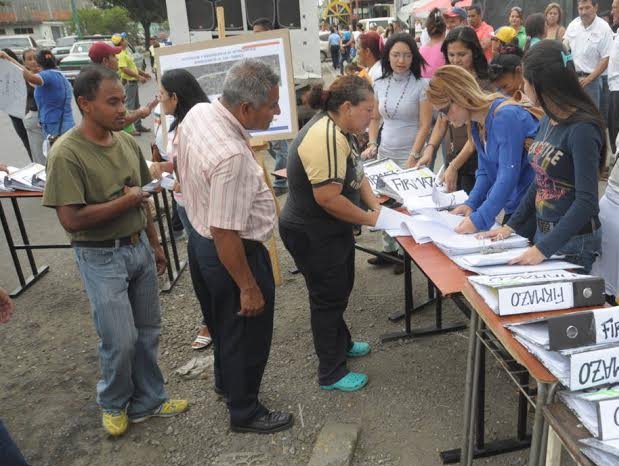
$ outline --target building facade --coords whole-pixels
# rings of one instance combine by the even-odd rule
[[[0,35],[28,34],[37,39],[55,40],[67,34],[66,23],[72,21],[71,0],[11,0],[6,2],[6,6],[0,6]],[[76,0],[77,8],[92,7],[92,3],[88,0]]]

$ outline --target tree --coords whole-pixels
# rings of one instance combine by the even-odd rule
[[[164,22],[167,18],[167,13],[165,0],[94,0],[94,4],[102,8],[117,6],[125,8],[129,13],[132,19],[140,23],[144,27],[145,45],[148,48],[150,37],[150,27],[152,23]]]
[[[83,34],[91,35],[96,34],[111,34],[121,32],[127,32],[134,41],[137,35],[137,31],[127,10],[117,6],[108,9],[92,8],[78,10],[78,17],[81,30]]]

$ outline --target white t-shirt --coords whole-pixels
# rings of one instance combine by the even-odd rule
[[[611,46],[609,59],[608,72],[608,79],[609,91],[614,92],[619,91],[619,34],[615,36],[615,37]]]
[[[355,30],[357,31],[353,31],[353,35],[354,43],[353,45],[356,49],[357,45],[357,42],[361,34],[362,34],[361,31]]]
[[[593,72],[601,60],[609,56],[613,40],[613,34],[611,29],[607,22],[597,16],[590,26],[585,28],[580,18],[574,19],[568,26],[564,38],[571,50],[572,55],[577,72],[589,73]]]
[[[424,28],[421,33],[420,40],[421,47],[422,46],[424,46],[430,43],[431,39],[428,32],[426,28]]]
[[[375,83],[382,75],[382,67],[381,60],[377,60],[374,65],[372,65],[368,71],[368,75],[372,78],[372,83]]]

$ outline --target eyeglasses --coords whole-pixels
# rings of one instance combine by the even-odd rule
[[[390,58],[395,60],[399,60],[401,59],[405,61],[409,61],[413,59],[413,55],[410,53],[390,53]]]

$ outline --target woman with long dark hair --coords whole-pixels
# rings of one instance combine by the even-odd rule
[[[516,211],[504,227],[483,235],[490,238],[506,237],[514,232],[519,233],[532,217],[536,218],[537,224],[534,245],[512,262],[525,265],[537,264],[555,254],[564,255],[568,261],[583,266],[583,273],[589,273],[596,256],[600,253],[602,237],[598,200],[598,175],[605,162],[606,149],[605,136],[605,123],[595,104],[579,83],[573,62],[558,41],[543,41],[530,50],[524,58],[525,92],[533,104],[541,106],[546,114],[542,121],[535,141],[530,148],[529,157],[535,172],[535,179]]]
[[[493,59],[489,66],[489,78],[496,89],[507,97],[512,98],[517,101],[521,100],[524,83],[523,77],[522,60],[521,56],[514,54],[500,54]]]
[[[378,155],[379,159],[391,158],[402,168],[412,168],[421,157],[421,151],[430,131],[432,119],[432,108],[425,98],[425,91],[427,87],[427,80],[421,77],[422,70],[426,63],[421,55],[413,37],[407,33],[396,33],[391,35],[385,46],[382,61],[383,76],[374,82],[374,91],[376,103],[369,129],[369,140],[368,147],[362,154],[363,158],[372,158]],[[383,235],[383,248],[385,253],[397,257],[399,249],[396,242],[387,235]],[[393,264],[380,256],[367,260],[371,265],[388,265]],[[381,121],[383,123],[380,147],[377,140]],[[397,263],[394,269],[395,273],[403,273],[402,265]]]
[[[168,129],[168,147],[166,152],[169,161],[153,163],[151,167],[151,173],[154,178],[159,178],[163,172],[173,173],[175,160],[178,150],[178,128],[187,114],[196,104],[210,101],[194,76],[189,72],[183,69],[168,70],[161,76],[159,96],[162,118],[166,115],[174,116],[174,120]],[[174,192],[174,202],[176,206],[176,212],[188,237],[193,229],[185,210],[180,184],[177,183]],[[198,350],[206,348],[213,342],[204,318],[199,332],[192,344],[192,348]]]
[[[309,95],[310,107],[320,110],[298,134],[291,146],[288,162],[289,196],[279,221],[279,231],[283,242],[305,279],[309,294],[312,331],[315,349],[319,361],[318,382],[322,389],[350,392],[363,388],[368,379],[366,374],[349,372],[347,358],[362,357],[370,352],[369,343],[352,341],[344,316],[354,283],[355,255],[353,224],[375,225],[380,207],[364,174],[354,135],[364,131],[370,120],[375,102],[371,85],[364,79],[357,76],[344,76],[336,79],[326,91],[320,85],[313,87]],[[358,207],[359,199],[372,210],[370,212]]]
[[[445,170],[443,179],[448,191],[463,190],[469,193],[475,184],[475,173],[477,169],[477,156],[474,144],[468,139],[468,131],[466,126],[456,127],[449,122],[445,115],[439,114],[429,141],[417,166],[430,165],[440,143],[444,141]],[[442,51],[446,61],[450,64],[458,66],[464,69],[474,76],[483,90],[489,90],[488,75],[488,65],[481,45],[474,30],[468,27],[457,27],[448,34],[442,46]]]

